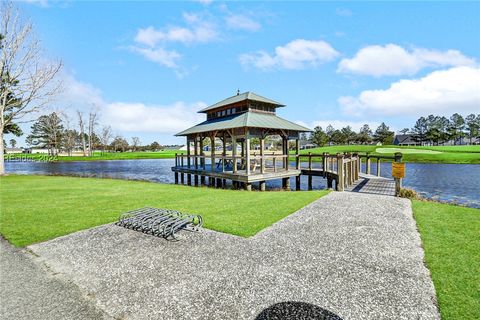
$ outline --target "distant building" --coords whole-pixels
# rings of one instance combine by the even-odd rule
[[[419,146],[422,144],[419,142],[414,140],[414,135],[412,134],[399,134],[401,135],[396,135],[393,142],[394,145],[405,146]]]
[[[36,154],[49,154],[49,149],[45,148],[27,148],[23,150],[23,153]]]
[[[301,140],[299,141],[300,149],[302,150],[306,149],[310,149],[318,147],[318,145],[307,140]]]
[[[21,152],[23,152],[23,148],[5,148],[4,150],[5,152],[3,153],[7,154],[23,153]]]

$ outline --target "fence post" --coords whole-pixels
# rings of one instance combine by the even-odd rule
[[[324,151],[322,160],[323,172],[323,177],[325,178],[327,175],[327,169],[328,171],[327,164],[327,152],[326,154]]]
[[[379,176],[380,176],[380,168],[381,170],[380,166],[381,162],[380,163],[380,158],[377,158],[377,162],[376,175]]]
[[[308,162],[309,160],[308,167],[310,171],[312,168],[312,154],[310,151],[308,154],[309,158]]]
[[[394,178],[395,182],[395,196],[399,196],[400,190],[402,187],[402,178]],[[397,152],[396,154],[395,152],[395,160],[393,161],[400,163],[402,162],[402,154]]]
[[[366,154],[366,174],[370,174],[370,167],[371,161],[368,151]]]
[[[337,191],[344,191],[345,182],[344,171],[344,156],[343,154],[337,153],[337,167],[338,181],[336,187]]]

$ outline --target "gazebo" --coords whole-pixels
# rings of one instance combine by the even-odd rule
[[[253,182],[259,182],[259,190],[265,190],[265,180],[282,179],[282,187],[290,189],[289,177],[297,177],[296,183],[298,187],[301,173],[299,165],[299,136],[301,132],[308,132],[312,130],[277,116],[276,109],[286,105],[251,92],[239,93],[212,105],[198,112],[206,114],[207,120],[176,134],[176,136],[186,136],[187,154],[180,154],[176,156],[175,166],[171,168],[175,175],[175,182],[179,184],[179,174],[182,184],[186,173],[188,186],[192,184],[192,175],[195,186],[201,185],[206,185],[206,177],[210,186],[224,187],[228,179],[236,189],[240,187],[251,190]],[[295,141],[295,156],[290,155],[296,159],[295,165],[291,166],[289,159],[289,144],[291,140]],[[268,137],[281,145],[280,150],[273,151],[266,147],[265,141]],[[258,150],[252,150],[253,140],[257,146]]]

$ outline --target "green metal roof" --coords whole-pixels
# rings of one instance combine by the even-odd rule
[[[246,112],[240,114],[226,117],[208,120],[176,134],[176,136],[185,136],[191,134],[206,132],[217,130],[223,130],[235,128],[248,127],[264,128],[279,129],[306,132],[312,131],[310,129],[281,118],[272,114],[264,114],[256,112]]]
[[[278,107],[284,107],[285,105],[276,101],[264,97],[252,92],[244,92],[246,93],[238,94],[236,95],[223,100],[199,111],[197,112],[202,113],[204,113],[210,110],[242,101],[247,100],[257,101],[272,104],[277,106]]]

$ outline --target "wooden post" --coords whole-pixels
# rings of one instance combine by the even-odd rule
[[[290,178],[288,177],[286,178],[285,179],[285,189],[288,191],[292,190],[291,189],[290,182]]]
[[[402,179],[400,178],[394,178],[395,182],[395,196],[399,196],[400,191],[402,187]],[[395,152],[395,162],[402,162],[402,154],[397,152],[396,154]]]
[[[199,183],[198,177],[199,176],[195,174],[194,177],[194,185],[197,187]]]
[[[332,189],[333,187],[333,180],[330,176],[328,177],[327,178],[327,188],[328,188]]]
[[[323,176],[325,178],[327,174],[328,169],[327,164],[327,153],[324,152],[323,155],[322,160]]]
[[[175,167],[178,167],[178,155],[179,154],[175,153]]]
[[[211,171],[214,172],[215,170],[215,134],[214,134],[210,136],[211,142]]]
[[[370,174],[370,168],[371,160],[369,155],[367,152],[366,157],[366,174]]]
[[[179,180],[179,176],[178,172],[176,172],[174,173],[175,179],[175,184],[178,184]]]
[[[201,186],[205,186],[206,182],[205,176],[201,175],[203,176],[200,176],[200,182]]]
[[[203,147],[204,149],[203,140],[203,136],[200,136],[199,146],[200,152],[200,165],[205,171],[205,161]]]
[[[380,176],[380,169],[381,171],[380,162],[380,158],[377,158],[377,165],[376,172],[377,176]]]
[[[180,175],[181,184],[183,185],[184,183],[184,175],[183,171]]]
[[[284,147],[284,168],[287,172],[289,168],[289,159],[288,140],[289,142],[288,138],[289,137],[285,138]]]
[[[237,147],[236,136],[232,136],[232,149],[233,167],[233,173],[236,173],[237,171],[237,157],[236,159],[237,151]]]
[[[355,180],[355,169],[353,161],[353,157],[351,153],[350,154],[350,163],[348,164],[348,168],[350,171],[349,175],[348,173],[349,180],[349,184],[352,185]]]
[[[191,152],[190,148],[191,144],[191,139],[190,141],[187,137],[187,167],[190,168],[191,164]]]
[[[300,191],[301,189],[301,176],[299,175],[295,177],[297,178],[296,179],[295,181],[296,183],[295,188],[296,186],[296,191]]]
[[[250,139],[247,132],[245,143],[245,148],[246,156],[245,154],[246,162],[246,172],[247,176],[250,175]],[[251,185],[250,183],[250,187],[251,189]]]
[[[308,154],[308,169],[311,170],[312,168],[312,154],[310,151]]]
[[[241,143],[241,166],[243,169],[245,162],[245,138]]]
[[[252,189],[251,183],[245,183],[245,190],[247,191],[251,191]]]
[[[298,170],[300,169],[300,165],[299,150],[300,146],[299,143],[299,139],[298,137],[295,141],[295,146],[296,150],[295,148],[296,162],[296,170]],[[298,188],[297,190],[299,190]]]
[[[337,191],[344,191],[345,186],[345,182],[344,163],[344,158],[343,154],[337,153],[337,172],[338,176],[337,187]]]
[[[313,188],[313,184],[311,172],[308,176],[308,189],[310,192]]]
[[[359,178],[359,161],[360,159],[358,153],[355,153],[353,154],[354,160],[353,166],[354,170],[354,181],[357,181]]]
[[[264,181],[260,181],[259,183],[259,187],[260,191],[265,191],[266,187],[266,182]]]
[[[260,164],[261,170],[260,170],[262,174],[265,173],[265,164],[264,153],[265,143],[265,139],[262,137],[260,140],[260,153],[261,159]]]

